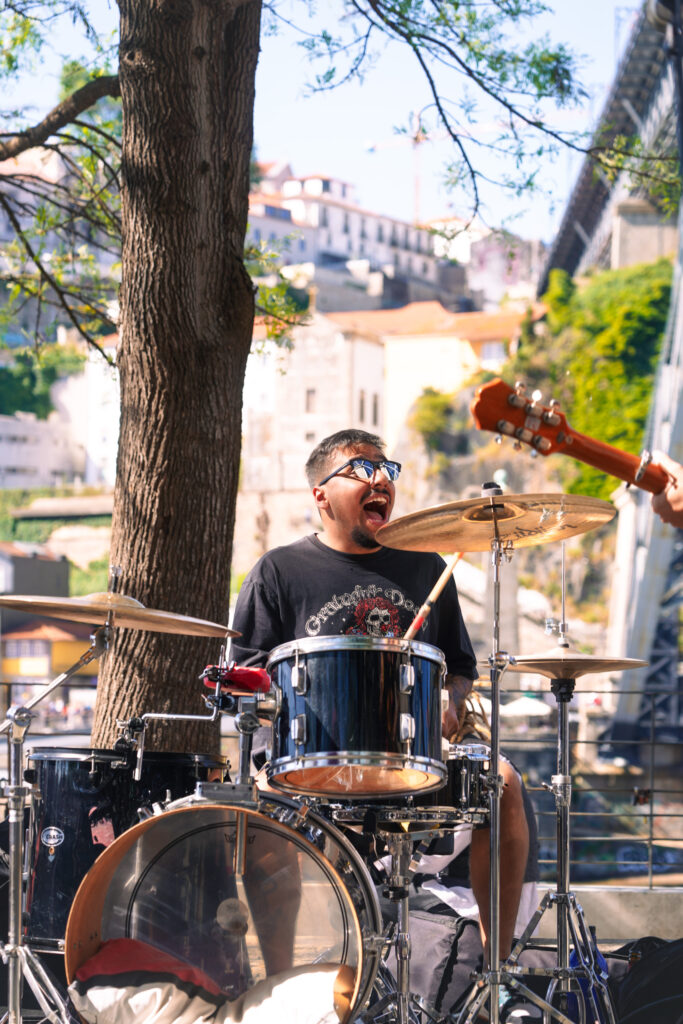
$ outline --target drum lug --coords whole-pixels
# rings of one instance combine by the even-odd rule
[[[415,736],[415,719],[411,714],[405,713],[400,714],[400,741],[409,745]]]
[[[415,683],[415,669],[413,664],[409,662],[400,665],[399,670],[399,680],[400,692],[406,694],[412,693]]]
[[[306,717],[304,713],[296,716],[291,720],[290,727],[290,734],[295,744],[302,745],[306,743],[307,737]]]
[[[308,689],[308,681],[306,668],[306,664],[300,665],[297,661],[291,670],[291,681],[293,690],[299,695],[304,695]]]

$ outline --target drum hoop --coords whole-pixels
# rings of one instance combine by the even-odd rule
[[[407,640],[400,638],[384,638],[350,635],[333,635],[304,638],[283,644],[273,649],[268,659],[267,668],[278,662],[299,654],[311,654],[329,652],[358,651],[384,651],[397,654],[411,654],[426,659],[445,667],[445,655],[437,648],[421,641]]]
[[[123,762],[129,759],[133,764],[135,751],[131,750],[119,752],[105,748],[95,748],[41,747],[30,749],[27,755],[27,760],[48,761],[72,761],[76,763],[84,763],[94,760],[104,763]],[[143,758],[150,763],[156,761],[170,764],[174,762],[181,764],[217,767],[226,765],[228,760],[226,756],[186,752],[150,751],[145,750]]]
[[[65,959],[67,982],[71,983],[80,964],[74,964],[72,952],[76,947],[74,910],[78,910],[79,902],[87,897],[91,887],[100,888],[94,879],[104,872],[108,887],[120,862],[137,840],[138,835],[143,834],[162,818],[172,815],[182,815],[200,807],[205,810],[229,810],[266,818],[286,838],[291,839],[293,833],[311,853],[316,864],[324,874],[332,876],[345,897],[355,934],[359,958],[359,968],[366,961],[371,969],[365,982],[364,999],[369,995],[378,969],[378,960],[364,945],[364,937],[359,915],[348,887],[336,868],[306,836],[290,825],[286,825],[267,813],[260,800],[257,808],[241,805],[233,801],[224,803],[197,801],[190,805],[166,810],[140,822],[123,833],[99,856],[80,884],[73,901],[67,924],[65,939]],[[343,847],[344,853],[363,870],[355,877],[362,879],[367,869],[359,855],[341,832],[319,815],[307,812],[305,820],[311,819]],[[372,926],[381,930],[381,914],[376,894],[371,887],[363,885],[363,892],[366,897],[366,905],[374,918]],[[361,991],[362,971],[357,969],[352,1003],[354,1007]],[[268,802],[285,803],[298,809],[296,801],[268,793]],[[104,870],[105,863],[114,859],[117,846],[121,853],[112,866]]]

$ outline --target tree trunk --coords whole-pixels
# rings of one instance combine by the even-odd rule
[[[253,326],[253,288],[242,261],[247,219],[255,71],[259,52],[260,0],[121,0],[120,78],[123,116],[122,170],[123,230],[120,339],[121,420],[113,521],[112,563],[122,568],[119,590],[149,607],[227,623],[232,539],[240,453],[242,386]],[[98,688],[92,741],[95,746],[110,747],[116,737],[116,722],[147,712],[205,713],[198,676],[205,664],[217,661],[221,641],[121,628],[103,661]],[[190,723],[163,723],[150,730],[145,744],[156,749],[216,752],[219,740],[217,727]]]

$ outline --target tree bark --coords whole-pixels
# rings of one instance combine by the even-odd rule
[[[121,386],[121,420],[113,521],[112,563],[122,568],[119,590],[149,607],[227,623],[232,539],[240,454],[242,386],[252,335],[255,296],[242,259],[247,220],[255,71],[258,58],[261,0],[118,0],[121,18],[120,77],[123,119],[122,162],[122,269],[119,367]],[[94,746],[112,746],[117,722],[146,712],[205,713],[198,676],[205,664],[217,661],[221,641],[118,628],[100,671],[92,740]],[[156,749],[211,752],[218,749],[218,728],[194,723],[155,724],[145,744]]]

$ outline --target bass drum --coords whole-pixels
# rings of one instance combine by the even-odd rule
[[[70,908],[78,886],[100,853],[127,829],[138,822],[140,810],[151,815],[153,805],[192,794],[198,781],[207,781],[212,773],[223,777],[227,769],[227,759],[204,754],[153,752],[144,752],[140,781],[134,779],[135,754],[129,751],[56,747],[35,750],[28,755],[27,781],[33,783],[25,915],[25,940],[35,948],[50,952],[61,950]]]
[[[347,967],[349,1010],[343,1019],[350,1020],[369,998],[378,966],[377,937],[381,932],[381,916],[373,884],[362,859],[336,828],[304,804],[276,795],[261,796],[257,804],[232,803],[229,787],[204,786],[209,802],[195,796],[171,805],[167,810],[130,828],[101,855],[78,889],[67,925],[65,951],[67,979],[72,982],[77,970],[110,939],[135,939],[206,974],[231,1001],[255,985],[292,968],[316,970],[321,964]]]

